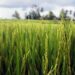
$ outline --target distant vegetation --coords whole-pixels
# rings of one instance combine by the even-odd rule
[[[61,20],[62,18],[68,20],[72,19],[73,21],[75,17],[75,12],[72,14],[72,13],[71,9],[70,11],[62,9],[60,13],[59,17],[56,17],[54,13],[52,11],[48,11],[50,12],[46,15],[44,16],[42,16],[39,14],[45,11],[44,8],[40,8],[36,5],[31,6],[36,9],[34,11],[33,9],[30,13],[29,11],[29,14],[25,13],[25,19],[32,19],[39,20],[37,19],[44,20]],[[15,17],[17,19],[21,19],[19,14],[16,10],[15,13],[14,12],[13,17]],[[73,16],[73,18],[70,16],[69,15],[74,15]],[[68,16],[68,12],[69,14]]]
[[[16,18],[16,19],[20,19],[20,16],[18,12],[16,10],[15,12],[12,16]]]

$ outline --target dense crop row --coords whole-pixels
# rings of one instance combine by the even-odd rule
[[[44,21],[1,21],[0,24],[0,75],[75,75],[75,27],[73,23],[67,22],[60,22],[56,24],[52,22],[51,23],[47,21],[46,22]]]

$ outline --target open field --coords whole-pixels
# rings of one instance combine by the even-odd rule
[[[22,21],[16,20],[8,21],[10,20],[6,20],[4,21],[0,21],[0,75],[75,75],[75,24],[74,22],[66,21],[62,22],[64,21],[59,22],[49,21],[40,21],[34,20],[36,21],[30,20]]]

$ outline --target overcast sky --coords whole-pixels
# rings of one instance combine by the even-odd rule
[[[25,7],[29,6],[33,4],[38,4],[40,7],[40,5],[44,6],[44,4],[47,4],[49,7],[49,5],[54,6],[52,5],[63,6],[75,6],[75,0],[0,0],[0,7]]]
[[[44,7],[45,10],[52,10],[57,13],[59,12],[61,8],[65,8],[70,9],[70,7],[73,11],[74,10],[75,4],[75,0],[0,0],[0,17],[3,18],[8,18],[6,17],[10,18],[9,17],[11,18],[11,14],[13,14],[15,10],[17,10],[21,13],[23,13],[23,9],[30,7],[32,4],[36,4],[40,7]],[[22,15],[21,15],[22,17],[24,16]]]

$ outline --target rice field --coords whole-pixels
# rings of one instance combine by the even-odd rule
[[[0,21],[0,75],[75,75],[75,23],[70,21],[61,21],[57,22],[51,21],[44,21],[34,20],[36,21],[30,20],[32,21],[28,20],[24,21],[18,20],[11,20],[13,21],[7,20],[4,20]]]

